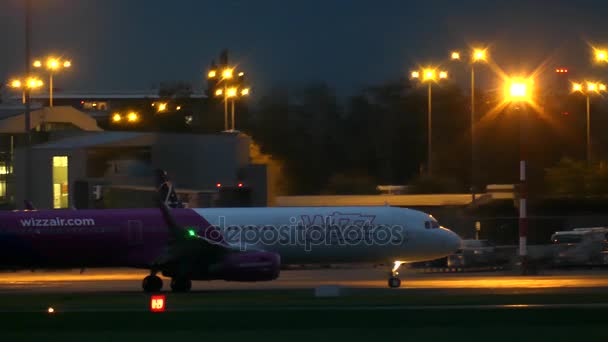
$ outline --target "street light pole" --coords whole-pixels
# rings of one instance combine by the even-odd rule
[[[528,157],[527,144],[528,134],[527,130],[528,118],[528,112],[531,108],[526,103],[533,102],[532,85],[535,81],[530,78],[526,79],[512,78],[508,80],[505,88],[506,101],[517,102],[516,111],[520,116],[519,119],[519,147],[520,151],[519,174],[519,180],[520,184],[519,193],[519,255],[521,263],[521,268],[522,276],[534,271],[528,263],[527,250],[528,223],[527,202],[528,198],[527,163]]]
[[[521,259],[523,273],[527,273],[527,243],[528,227],[527,204],[528,195],[526,170],[527,158],[527,140],[526,142],[527,134],[526,128],[527,120],[527,111],[524,107],[523,111],[520,108],[520,178],[519,176],[520,186],[519,213],[519,255]]]
[[[49,74],[49,107],[52,108],[53,106],[53,71],[51,70]]]
[[[433,171],[432,150],[432,83],[436,81],[447,79],[448,75],[447,71],[441,71],[437,72],[435,68],[428,68],[421,71],[414,71],[410,74],[412,79],[418,79],[423,82],[427,82],[428,91],[427,100],[427,162],[427,175],[432,175]]]
[[[428,111],[427,118],[428,122],[427,125],[428,129],[427,134],[427,159],[428,175],[432,175],[432,82],[428,81]]]
[[[590,96],[594,93],[600,93],[606,91],[606,85],[602,83],[588,82],[587,80],[585,90],[582,83],[572,83],[572,92],[579,92],[585,95],[586,101],[586,152],[587,166],[591,168],[592,162],[592,141],[591,134],[590,101]]]
[[[590,120],[590,98],[589,94],[586,94],[586,144],[587,166],[590,167],[591,165],[591,141]]]
[[[231,115],[232,127],[232,131],[236,130],[235,129],[235,100],[233,97],[232,102],[232,111]]]
[[[228,102],[227,87],[225,83],[224,86],[224,131],[227,131],[228,129]]]
[[[470,102],[471,100],[470,123],[471,145],[470,149],[471,155],[471,178],[470,187],[472,198],[472,203],[475,203],[476,196],[477,174],[477,149],[475,141],[475,124],[476,120],[475,99],[475,71],[474,64],[478,62],[487,62],[487,48],[473,48],[470,55],[471,77],[471,91],[470,95],[471,97]],[[451,54],[451,60],[461,60],[461,54],[457,51],[453,51]]]
[[[471,63],[471,112],[470,116],[471,146],[471,186],[472,202],[475,203],[476,193],[476,165],[477,167],[476,158],[475,133],[475,78],[474,65],[475,64]]]
[[[30,111],[31,113],[30,94],[30,89],[26,87],[24,88],[25,94],[24,98],[25,106],[25,123],[26,145],[24,178],[24,195],[26,200],[31,200],[29,183],[31,164],[31,134],[30,130],[31,122]],[[25,65],[26,77],[30,77],[31,47],[31,0],[26,0],[25,5]]]

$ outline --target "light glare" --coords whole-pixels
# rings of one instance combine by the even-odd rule
[[[588,83],[587,84],[587,90],[590,92],[596,92],[598,89],[598,87],[596,83],[592,83],[590,82]]]
[[[49,58],[47,62],[47,67],[52,70],[55,70],[59,68],[59,62],[57,59],[53,58]]]
[[[511,78],[506,81],[505,87],[505,100],[510,102],[519,101],[523,101],[533,103],[532,97],[532,93],[533,79],[527,78]]]
[[[231,79],[233,76],[233,69],[227,68],[229,69],[224,69],[224,71],[222,73],[222,77],[225,79]]]
[[[233,87],[232,88],[228,88],[227,91],[227,97],[235,97],[237,94],[237,89]]]
[[[130,112],[127,117],[128,121],[130,122],[134,122],[138,121],[139,117],[137,113],[133,112]]]
[[[482,61],[486,60],[486,50],[484,49],[474,49],[473,54],[473,60],[476,61]]]
[[[451,53],[451,59],[454,60],[460,60],[460,53],[456,51],[455,51]]]

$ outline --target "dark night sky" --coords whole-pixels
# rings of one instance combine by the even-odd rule
[[[440,60],[452,49],[480,42],[490,44],[493,57],[503,68],[513,72],[530,71],[544,60],[550,60],[549,66],[563,65],[587,75],[595,71],[608,77],[607,67],[602,70],[591,68],[588,42],[608,44],[608,28],[606,21],[608,2],[584,0],[441,1],[371,0],[225,0],[221,1],[191,0],[33,0],[33,57],[53,53],[73,58],[74,69],[58,77],[57,87],[69,90],[145,90],[163,80],[189,80],[198,88],[208,64],[224,46],[232,51],[232,61],[239,63],[249,75],[254,87],[263,89],[276,84],[324,80],[344,94],[349,94],[365,85],[396,78],[407,72],[413,64]],[[0,81],[23,73],[23,0],[0,0]]]

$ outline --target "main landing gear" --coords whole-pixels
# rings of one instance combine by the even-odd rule
[[[397,276],[399,275],[398,271],[399,267],[404,263],[400,261],[395,261],[392,269],[390,273],[389,272],[388,286],[391,288],[399,288],[401,285],[401,281],[399,277]]]
[[[145,292],[160,292],[163,286],[163,282],[161,278],[154,274],[151,274],[143,279],[142,287]],[[172,278],[170,286],[173,292],[187,292],[191,290],[192,283],[190,279],[181,277]]]
[[[163,282],[162,279],[154,274],[151,274],[143,279],[142,286],[143,290],[146,292],[160,292],[163,286]]]

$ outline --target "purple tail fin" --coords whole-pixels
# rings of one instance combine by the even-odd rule
[[[157,186],[159,197],[161,202],[165,203],[168,207],[173,208],[183,208],[184,206],[182,202],[179,199],[171,182],[168,177],[167,172],[161,169],[157,169]]]

